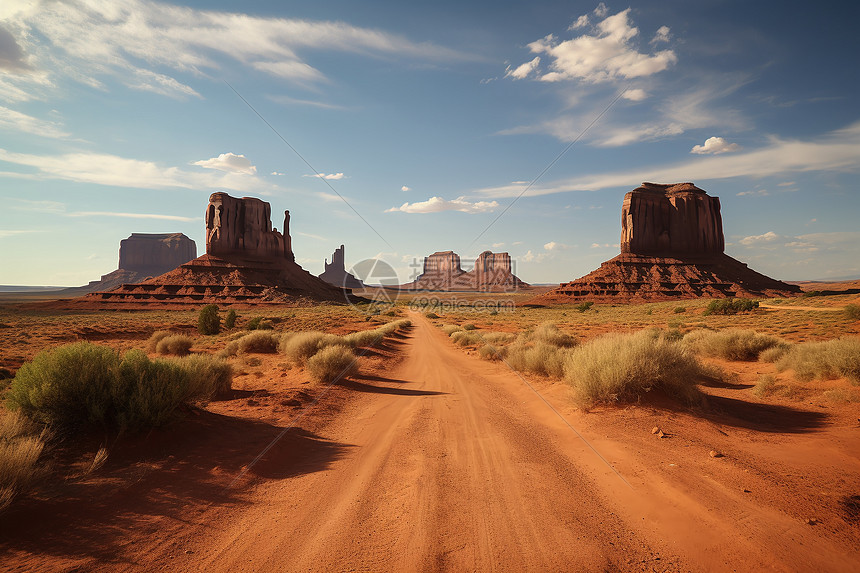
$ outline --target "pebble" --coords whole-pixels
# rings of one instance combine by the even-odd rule
[[[723,454],[715,450],[712,450],[709,452],[709,456],[713,458],[719,458],[723,457]]]

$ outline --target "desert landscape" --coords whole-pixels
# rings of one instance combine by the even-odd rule
[[[690,572],[855,573],[860,570],[860,198],[859,75],[844,54],[860,53],[859,4],[796,8],[782,3],[596,2],[569,1],[392,3],[388,1],[218,4],[209,0],[5,0],[0,3],[0,454],[0,571],[17,572]]]

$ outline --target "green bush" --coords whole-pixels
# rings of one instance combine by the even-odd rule
[[[209,388],[228,386],[232,377],[226,364],[227,374],[205,366],[216,361],[210,356],[193,356],[168,360],[150,360],[142,350],[132,350],[122,356],[108,347],[82,342],[42,352],[18,371],[8,397],[10,407],[39,422],[63,428],[91,426],[119,429],[142,429],[161,425],[169,420],[181,403],[197,401],[209,393]]]
[[[594,303],[589,301],[578,304],[574,307],[578,312],[583,313],[587,311],[592,307]]]
[[[708,315],[716,314],[719,315],[733,315],[742,312],[749,312],[759,307],[759,302],[751,299],[738,299],[729,298],[725,299],[719,299],[710,301],[703,314]]]
[[[231,390],[233,372],[231,366],[223,359],[205,354],[196,354],[172,360],[184,371],[188,378],[188,383],[183,400],[188,403],[199,404],[205,403],[213,397],[218,396],[223,396]]]
[[[676,314],[681,314],[686,312],[687,311],[686,307],[680,306],[675,308],[674,308],[673,312]]]
[[[237,351],[243,353],[276,353],[278,350],[280,339],[275,333],[259,330],[250,333],[240,338],[236,341],[237,345]]]
[[[161,355],[168,355],[183,356],[188,354],[193,344],[192,339],[185,335],[178,334],[165,337],[158,341],[156,348],[156,352]]]
[[[689,333],[683,338],[684,344],[694,351],[704,355],[730,360],[739,361],[756,360],[763,351],[778,346],[785,347],[789,344],[774,336],[761,334],[751,330],[742,330],[731,329],[723,331],[697,330]]]
[[[849,320],[860,320],[860,305],[854,304],[848,304],[844,309],[844,311]]]
[[[236,321],[238,316],[235,310],[231,308],[228,311],[226,315],[224,325],[226,329],[230,329],[234,328]]]
[[[683,345],[660,338],[647,331],[630,334],[611,333],[592,340],[570,351],[565,360],[565,378],[574,388],[581,402],[588,405],[600,402],[607,403],[637,400],[653,389],[660,389],[669,395],[691,402],[701,402],[701,394],[696,385],[700,381],[717,378],[721,374],[699,362]]]
[[[214,304],[208,304],[201,309],[198,316],[198,331],[204,335],[212,335],[220,333],[220,319],[218,306]]]
[[[326,383],[333,382],[356,373],[358,369],[357,359],[350,348],[344,346],[337,345],[324,348],[308,359],[307,364],[308,371],[314,380]]]

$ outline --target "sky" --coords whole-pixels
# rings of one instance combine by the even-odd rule
[[[273,214],[290,209],[293,249],[301,266],[317,275],[336,247],[345,243],[347,267],[376,256],[393,266],[402,282],[410,281],[427,254],[450,249],[460,254],[466,271],[481,251],[510,252],[518,276],[529,283],[557,283],[581,277],[618,253],[623,195],[643,182],[692,182],[721,200],[727,253],[760,272],[784,280],[859,277],[860,68],[857,64],[860,4],[853,2],[722,1],[596,2],[592,1],[466,2],[335,1],[317,2],[165,2],[138,0],[3,0],[0,4],[0,284],[78,286],[117,269],[119,241],[133,233],[185,232],[205,252],[203,215],[211,192],[258,197],[271,203]]]

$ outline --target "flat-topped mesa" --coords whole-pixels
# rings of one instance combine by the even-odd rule
[[[289,211],[284,211],[284,221],[283,234],[272,228],[270,204],[257,198],[235,198],[225,193],[218,192],[211,194],[205,215],[206,225],[206,254],[227,259],[248,258],[284,259],[294,261],[289,230]]]
[[[477,287],[496,284],[506,284],[511,282],[512,272],[511,256],[506,252],[500,253],[494,253],[490,251],[486,251],[481,253],[476,261],[473,273],[475,276],[475,282]]]
[[[173,269],[197,257],[196,245],[193,240],[181,233],[163,234],[154,234],[132,233],[130,237],[120,241],[118,269],[137,273],[143,277],[160,275]]]
[[[646,183],[625,195],[622,211],[621,252],[642,255],[682,256],[687,255],[704,256],[724,253],[724,239],[719,198],[710,196],[692,183],[665,184]]]
[[[514,289],[530,286],[513,275],[511,258],[508,253],[493,253],[485,250],[476,260],[474,268],[467,272],[462,269],[460,256],[452,251],[435,252],[424,259],[423,273],[412,282],[400,286],[406,289],[437,290],[445,291],[452,290],[503,290]]]
[[[423,277],[430,277],[427,275],[452,276],[458,276],[464,273],[461,267],[460,256],[452,251],[446,251],[442,252],[436,252],[424,258],[423,274],[419,276],[419,280]]]

